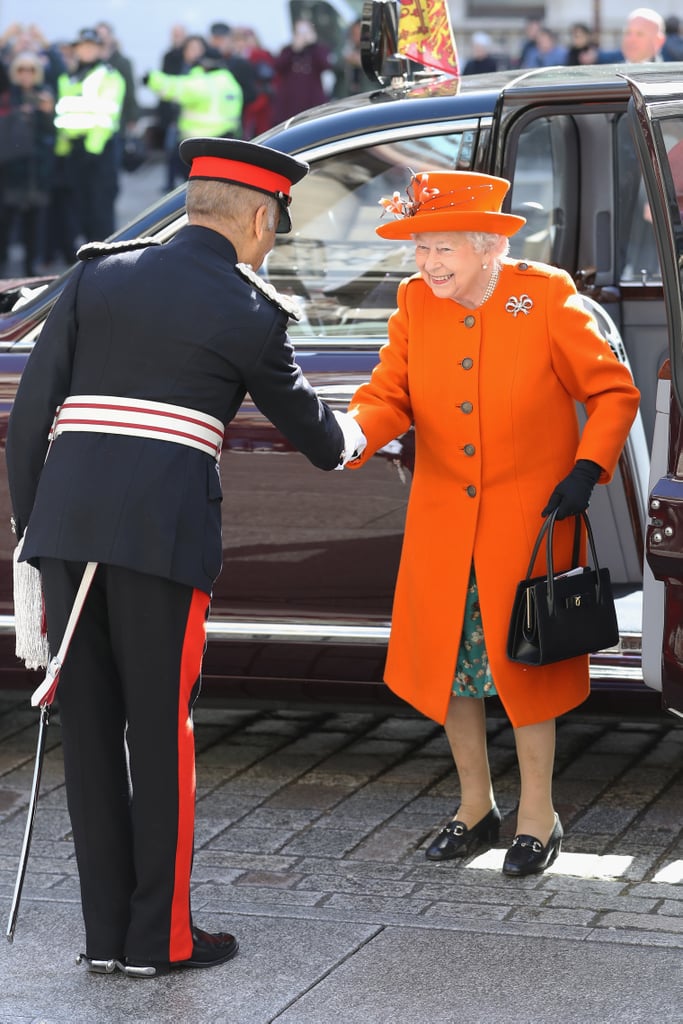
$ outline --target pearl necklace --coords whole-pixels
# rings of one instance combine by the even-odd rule
[[[498,261],[496,261],[487,285],[479,305],[480,306],[486,303],[493,293],[497,284],[500,272],[500,265]]]

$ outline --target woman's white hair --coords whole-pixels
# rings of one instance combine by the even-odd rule
[[[500,259],[508,254],[510,246],[509,237],[496,234],[481,232],[462,232],[469,241],[474,251],[480,255],[485,255],[500,247],[502,238],[506,242],[504,249],[498,255]]]
[[[41,86],[44,81],[44,66],[38,55],[32,51],[22,51],[14,56],[9,66],[9,75],[10,79],[13,84],[19,84],[19,79],[17,73],[17,67],[29,64],[34,68],[36,73],[33,83],[34,87]]]
[[[501,249],[497,254],[497,258],[503,258],[508,254],[510,246],[509,238],[503,235],[486,232],[460,231],[447,232],[453,235],[459,236],[470,243],[474,252],[480,255],[487,255],[495,250]],[[411,237],[417,239],[417,233]]]

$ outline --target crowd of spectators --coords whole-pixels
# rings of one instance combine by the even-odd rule
[[[504,47],[496,47],[491,36],[483,32],[474,32],[463,67],[463,74],[471,74],[511,68],[530,69],[542,67],[630,62],[669,61],[683,60],[683,38],[680,19],[673,14],[665,19],[652,8],[635,8],[625,18],[620,47],[611,49],[601,46],[596,32],[590,25],[580,22],[572,23],[565,36],[537,17],[529,17],[524,23],[524,41],[518,53],[510,53]]]
[[[123,159],[122,133],[137,122],[139,115],[132,63],[121,53],[111,24],[100,22],[65,41],[49,41],[36,25],[11,24],[0,35],[0,276],[6,276],[10,244],[19,243],[22,254],[21,272],[30,277],[72,262],[79,243],[87,239],[105,237],[114,230],[114,206]]]
[[[169,44],[157,68],[135,69],[121,48],[113,26],[102,20],[67,41],[49,41],[35,25],[12,24],[0,33],[0,277],[6,276],[10,243],[19,243],[26,276],[51,272],[71,262],[80,242],[105,237],[113,231],[114,208],[121,172],[135,169],[149,144],[165,153],[167,190],[185,178],[187,169],[178,156],[178,144],[184,137],[214,135],[251,139],[282,120],[332,97],[339,98],[374,88],[361,67],[360,20],[350,26],[344,43],[335,52],[318,38],[313,22],[302,17],[294,24],[292,37],[277,53],[264,48],[253,29],[214,22],[200,35],[179,24],[172,27]],[[523,68],[629,60],[683,60],[683,39],[677,17],[664,20],[650,8],[639,8],[626,18],[620,51],[602,50],[590,26],[576,22],[565,38],[539,19],[526,20],[524,44],[515,55],[501,51],[486,32],[476,31],[461,52],[462,74],[489,72],[506,67]],[[138,92],[144,84],[155,98],[142,119]]]
[[[6,276],[11,243],[21,246],[22,272],[28,276],[51,272],[73,261],[79,243],[111,234],[121,171],[134,170],[147,148],[164,150],[166,158],[166,189],[185,179],[187,168],[178,157],[178,144],[184,137],[212,135],[252,139],[283,119],[333,97],[343,97],[372,87],[360,68],[360,21],[350,26],[347,39],[336,54],[318,38],[314,23],[302,17],[294,26],[291,40],[277,52],[267,50],[250,27],[231,27],[221,21],[210,24],[202,35],[176,24],[158,68],[135,69],[121,48],[113,26],[103,20],[64,41],[48,41],[36,25],[11,24],[0,33],[0,277]],[[142,119],[138,96],[143,85],[156,97]]]

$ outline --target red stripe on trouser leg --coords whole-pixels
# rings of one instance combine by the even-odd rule
[[[199,676],[206,638],[205,623],[210,596],[195,588],[187,621],[181,659],[178,713],[178,835],[176,853],[174,889],[172,901],[169,958],[171,962],[188,958],[192,951],[190,899],[190,879],[193,851],[195,796],[195,755],[193,725],[189,709],[191,694]]]

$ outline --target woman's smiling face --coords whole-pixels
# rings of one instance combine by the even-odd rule
[[[476,252],[466,234],[459,232],[430,232],[414,235],[416,265],[423,278],[437,297],[451,300],[474,307],[480,300],[489,275],[483,265],[489,262],[485,256]]]

